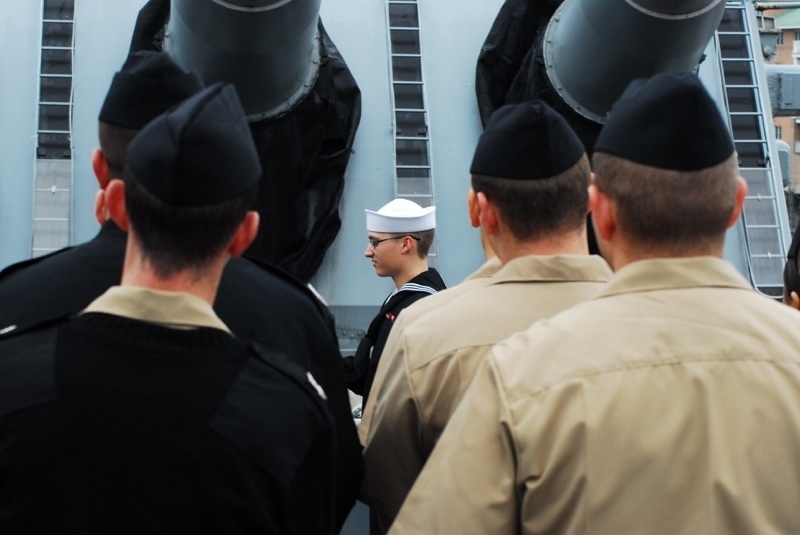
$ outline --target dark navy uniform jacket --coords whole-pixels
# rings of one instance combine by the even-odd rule
[[[347,383],[349,389],[362,396],[362,407],[366,406],[367,399],[375,376],[380,358],[391,329],[398,314],[404,309],[420,299],[438,292],[446,288],[445,284],[438,272],[431,268],[413,278],[399,289],[389,295],[368,328],[366,334],[361,341],[354,356],[345,357],[342,362],[343,369]]]
[[[328,535],[336,534],[334,476],[335,434],[329,408],[311,375],[281,354],[241,341],[220,328],[201,325],[191,329],[180,329],[105,312],[89,312],[52,326],[11,332],[0,337],[0,503],[0,530],[3,534],[96,533],[132,534],[265,533]],[[170,318],[180,323],[181,306],[170,306]],[[173,305],[184,297],[180,296],[168,298]]]
[[[270,350],[280,352],[311,372],[326,392],[336,426],[337,454],[335,466],[337,497],[336,522],[341,525],[355,502],[363,474],[361,451],[351,413],[341,368],[340,357],[331,315],[303,284],[276,267],[239,257],[230,261],[225,268],[214,308],[219,317],[239,337],[245,340],[257,339]],[[97,235],[87,243],[13,265],[0,272],[0,331],[13,324],[21,328],[50,319],[81,311],[108,288],[120,282],[127,235],[113,223],[108,221]]]

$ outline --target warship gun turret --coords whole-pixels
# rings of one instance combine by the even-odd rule
[[[576,130],[589,152],[610,108],[631,80],[665,72],[697,72],[707,46],[712,39],[725,11],[725,2],[721,0],[567,0],[563,2],[521,2],[510,0],[503,6],[478,61],[478,97],[483,123],[500,104],[534,98],[540,98],[562,113]],[[515,58],[503,65],[503,57]]]
[[[360,92],[344,61],[320,22],[320,0],[171,0],[168,8],[157,6],[165,1],[158,0],[143,7],[140,18],[149,11],[151,15],[137,26],[134,42],[148,42],[148,32],[156,48],[168,54],[187,71],[196,72],[205,83],[228,82],[235,86],[247,114],[264,170],[259,191],[260,233],[248,252],[250,256],[278,264],[305,282],[316,272],[340,227],[339,204],[342,194],[345,170],[360,117]],[[152,15],[156,7],[160,7],[161,19]]]

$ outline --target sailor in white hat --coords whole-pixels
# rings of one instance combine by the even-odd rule
[[[435,213],[436,208],[432,206],[424,208],[410,200],[398,198],[385,205],[377,211],[366,209],[367,232],[388,233],[395,233],[400,234],[408,232],[419,232],[435,229],[436,224]]]
[[[371,260],[378,276],[392,278],[396,287],[384,302],[378,314],[371,323],[354,356],[344,358],[344,371],[349,389],[363,397],[362,406],[366,403],[382,351],[392,326],[400,311],[423,297],[436,293],[446,287],[437,270],[428,267],[427,258],[434,236],[436,207],[424,207],[405,199],[395,199],[377,211],[365,210],[368,242],[364,255]]]

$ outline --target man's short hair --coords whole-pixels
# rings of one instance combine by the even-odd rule
[[[199,273],[212,260],[224,250],[255,200],[258,185],[247,190],[243,195],[215,205],[196,208],[177,207],[169,205],[154,196],[145,189],[127,166],[124,174],[126,207],[131,227],[141,247],[143,256],[150,263],[160,277],[166,278],[182,270],[192,270]]]
[[[418,238],[413,241],[417,242],[417,255],[424,260],[427,258],[433,244],[433,238],[436,231],[434,228],[429,230],[419,230],[412,232],[387,232],[394,238],[403,238],[410,235],[413,238]]]
[[[139,129],[128,128],[107,123],[101,121],[98,124],[98,136],[101,150],[108,166],[110,177],[119,179],[123,178],[125,166],[127,162],[127,153],[128,147],[133,138],[138,134]]]
[[[434,239],[435,229],[431,229],[429,230],[421,231],[413,233],[421,239],[417,243],[417,248],[420,258],[425,259],[428,255]]]
[[[401,233],[388,233],[393,238],[402,238],[406,236],[411,236],[417,244],[417,254],[422,259],[426,259],[428,255],[434,239],[435,233],[435,229],[430,229],[430,230]]]
[[[713,243],[723,237],[736,201],[738,167],[735,153],[718,165],[695,171],[683,171],[663,169],[645,165],[605,153],[597,152],[592,157],[596,186],[615,203],[620,226],[629,238],[642,247],[678,249]]]
[[[401,238],[407,236],[411,236],[419,239],[416,239],[418,256],[422,259],[426,259],[428,255],[434,239],[435,229],[430,229],[430,230],[401,233],[388,233],[394,238]]]
[[[588,202],[588,188],[590,181],[590,171],[588,159],[584,154],[572,167],[561,173],[549,178],[534,180],[515,180],[476,174],[472,174],[472,187],[475,192],[482,192],[497,208],[502,218],[516,239],[529,241],[555,234],[579,230],[585,225]]]

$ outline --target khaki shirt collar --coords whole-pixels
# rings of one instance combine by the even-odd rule
[[[184,292],[162,291],[132,286],[113,286],[87,306],[84,312],[104,313],[152,323],[173,328],[193,328],[206,327],[231,332],[215,313],[211,305],[197,296]]]
[[[650,259],[636,261],[620,269],[601,293],[599,297],[630,293],[636,293],[661,290],[704,287],[727,287],[752,291],[753,289],[736,269],[728,262],[715,257],[704,256],[702,257],[659,259]]]
[[[496,284],[505,282],[530,281],[573,282],[584,281],[605,282],[611,278],[612,272],[609,266],[600,256],[594,255],[529,255],[509,260],[492,278],[490,284]]]
[[[498,257],[493,257],[485,262],[481,267],[464,280],[470,280],[483,278],[487,278],[493,276],[502,266],[500,261]]]

